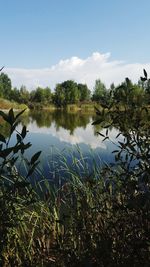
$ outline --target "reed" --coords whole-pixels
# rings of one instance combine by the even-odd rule
[[[150,200],[149,165],[149,156],[150,150],[149,133],[148,129],[141,124],[137,132],[133,129],[126,133],[128,138],[124,143],[118,143],[118,150],[113,152],[116,156],[116,164],[112,165],[96,163],[93,155],[92,168],[88,167],[87,160],[77,145],[75,154],[72,150],[56,151],[52,146],[49,158],[53,165],[50,170],[50,174],[45,177],[39,165],[40,150],[29,159],[24,159],[24,153],[32,144],[24,142],[27,132],[25,125],[20,133],[16,130],[17,120],[23,112],[15,115],[12,109],[7,114],[1,111],[0,114],[8,124],[10,128],[9,136],[0,135],[0,181],[1,185],[0,194],[0,234],[1,238],[0,245],[0,266],[41,266],[66,267],[85,266],[148,266],[150,249],[149,244],[149,220],[150,212],[149,208]],[[26,167],[26,174],[23,178],[15,167],[20,154]],[[12,148],[8,145],[14,132],[16,135],[16,143]],[[136,115],[140,124],[141,109]],[[66,154],[70,154],[71,161],[68,162]],[[138,160],[136,165],[131,163],[136,160]],[[121,113],[122,123],[125,121]],[[104,138],[108,137],[108,130]],[[35,179],[40,176],[40,180]],[[136,149],[138,141],[138,150]]]

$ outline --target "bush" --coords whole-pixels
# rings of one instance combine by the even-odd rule
[[[149,266],[150,245],[149,241],[150,223],[150,148],[150,130],[148,123],[150,117],[149,112],[145,107],[136,108],[126,107],[127,114],[118,108],[118,104],[114,102],[113,111],[108,108],[102,111],[97,109],[97,114],[100,118],[92,124],[104,123],[104,118],[108,116],[109,125],[106,125],[106,135],[99,133],[105,142],[109,137],[109,127],[114,126],[119,129],[119,133],[116,137],[122,136],[123,141],[118,140],[116,149],[113,153],[115,157],[115,163],[109,165],[105,163],[103,169],[95,164],[91,174],[86,167],[86,162],[80,152],[80,160],[73,156],[72,167],[68,166],[67,161],[62,154],[62,168],[66,170],[67,180],[58,188],[53,187],[41,175],[41,181],[33,188],[30,182],[31,176],[38,164],[39,152],[32,156],[30,160],[26,158],[27,172],[23,178],[15,167],[19,152],[23,158],[25,150],[32,145],[24,141],[27,131],[25,126],[19,134],[16,129],[17,121],[22,112],[15,116],[12,109],[6,114],[1,110],[0,114],[10,127],[10,134],[7,139],[1,133],[0,138],[0,176],[1,180],[0,199],[0,233],[1,237],[0,248],[0,266],[51,266],[55,267],[86,266],[112,266],[124,267],[129,266]],[[10,137],[16,131],[16,145],[9,146]],[[60,180],[57,162],[53,162],[57,167],[56,176]],[[81,167],[83,176],[81,177]]]

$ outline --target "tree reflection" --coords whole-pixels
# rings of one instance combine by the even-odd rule
[[[50,128],[51,124],[54,123],[57,132],[59,129],[61,127],[65,129],[70,131],[70,135],[72,135],[74,134],[74,130],[78,127],[83,127],[81,128],[86,129],[87,124],[89,124],[90,123],[92,118],[91,114],[87,113],[78,112],[72,113],[66,112],[61,110],[49,111],[42,111],[44,110],[37,112],[30,112],[28,115],[28,121],[30,122],[34,122],[34,120],[39,128],[44,127]],[[23,123],[25,120],[25,118],[23,118]]]
[[[53,119],[55,123],[56,130],[59,131],[60,126],[61,127],[67,130],[69,130],[71,136],[72,135],[74,134],[74,130],[78,127],[83,127],[81,128],[85,129],[87,125],[88,124],[90,123],[91,115],[89,114],[82,114],[81,112],[71,113],[64,112],[60,111],[56,111],[53,115]]]

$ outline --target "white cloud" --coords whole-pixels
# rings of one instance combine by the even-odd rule
[[[136,63],[128,64],[123,61],[111,60],[111,56],[110,53],[101,54],[98,52],[94,52],[89,58],[83,59],[76,57],[72,57],[68,59],[58,61],[58,64],[54,65],[49,68],[41,69],[28,69],[10,68],[6,68],[5,71],[8,74],[12,81],[13,86],[20,87],[22,84],[27,86],[28,89],[32,89],[38,86],[49,86],[53,89],[57,83],[62,82],[69,79],[72,79],[78,82],[85,83],[92,89],[94,85],[96,79],[100,78],[108,87],[113,81],[116,85],[123,81],[125,77],[129,77],[131,79],[136,82],[142,74],[143,67],[150,73],[150,63],[146,63],[144,64],[140,63]]]
[[[27,126],[29,133],[36,133],[44,135],[50,135],[57,138],[60,142],[65,142],[66,144],[77,145],[84,144],[88,146],[93,149],[101,148],[108,151],[109,152],[113,150],[113,143],[116,143],[116,137],[118,133],[118,130],[114,128],[113,129],[109,131],[109,136],[112,143],[108,141],[102,142],[103,138],[104,137],[98,136],[98,137],[94,135],[94,127],[91,127],[92,122],[92,118],[89,123],[86,126],[86,130],[81,127],[76,127],[72,136],[70,133],[70,131],[60,126],[58,131],[56,128],[56,126],[54,122],[53,121],[51,125],[49,128],[42,126],[44,127],[39,128],[36,122],[31,120]],[[19,124],[17,130],[20,132],[22,128],[22,124]],[[104,129],[100,132],[105,135],[106,133],[106,129]],[[123,137],[120,135],[118,140],[121,141],[123,140]],[[49,142],[51,142],[51,138],[49,138]]]
[[[83,143],[87,145],[93,149],[100,148],[107,149],[107,146],[101,141],[103,140],[94,136],[94,131],[92,127],[91,126],[92,121],[86,126],[86,130],[81,127],[77,127],[74,131],[74,134],[72,135],[71,136],[70,131],[65,129],[61,127],[59,127],[59,131],[57,131],[55,123],[52,123],[50,127],[51,128],[43,127],[39,128],[36,123],[36,122],[31,121],[27,126],[29,133],[39,133],[44,135],[47,134],[57,138],[60,142],[64,142],[67,144],[75,145],[78,144],[83,144]],[[22,127],[21,124],[20,124],[17,129],[20,133]],[[116,132],[115,128],[114,131],[114,135],[117,135]],[[110,135],[113,136],[113,134]]]

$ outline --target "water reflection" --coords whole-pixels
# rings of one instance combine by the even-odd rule
[[[60,127],[61,127],[69,131],[70,135],[72,135],[74,134],[74,130],[78,127],[82,127],[84,130],[86,127],[88,123],[89,125],[91,118],[91,114],[79,112],[73,113],[68,113],[64,111],[59,110],[51,112],[46,111],[34,112],[30,112],[27,117],[29,118],[23,118],[22,122],[27,125],[30,121],[34,122],[34,120],[39,128],[45,127],[50,128],[53,122],[55,123],[56,132],[57,131],[59,131]]]
[[[26,157],[30,157],[35,153],[40,150],[42,151],[41,158],[41,162],[44,169],[48,174],[48,169],[50,152],[52,147],[61,151],[66,151],[65,155],[68,161],[71,162],[71,157],[67,151],[71,149],[74,154],[77,149],[76,145],[78,145],[83,155],[87,159],[90,169],[92,165],[91,156],[91,148],[92,150],[92,156],[97,160],[111,162],[113,161],[113,156],[111,152],[114,148],[114,144],[113,144],[107,140],[104,144],[102,141],[103,138],[98,135],[97,132],[105,133],[104,125],[92,125],[92,123],[96,118],[95,113],[82,113],[84,112],[69,113],[59,110],[51,112],[49,111],[40,111],[25,113],[22,117],[20,122],[18,125],[18,130],[21,131],[23,125],[26,125],[29,132],[28,133],[26,138],[26,142],[31,142],[32,146],[26,153]],[[114,127],[110,132],[110,138],[114,141],[116,136],[118,132]],[[12,142],[15,143],[15,136],[14,134]]]
[[[40,111],[25,113],[22,116],[20,121],[18,124],[18,130],[21,131],[22,126],[26,124],[27,130],[28,128],[30,139],[31,137],[30,143],[34,142],[32,135],[37,133],[40,138],[39,143],[42,144],[45,142],[46,135],[48,135],[48,144],[55,145],[56,141],[52,140],[54,137],[61,142],[65,142],[69,145],[83,144],[95,149],[99,147],[107,149],[107,142],[102,143],[102,139],[98,134],[98,132],[105,134],[104,126],[109,123],[107,121],[100,125],[92,125],[92,122],[97,119],[95,113],[81,112],[68,113],[64,111],[60,110],[52,111],[44,111]],[[7,137],[9,134],[9,128],[8,124],[1,122],[0,127],[2,135],[3,133]],[[113,128],[109,130],[111,130],[111,138],[115,138],[117,131]]]

